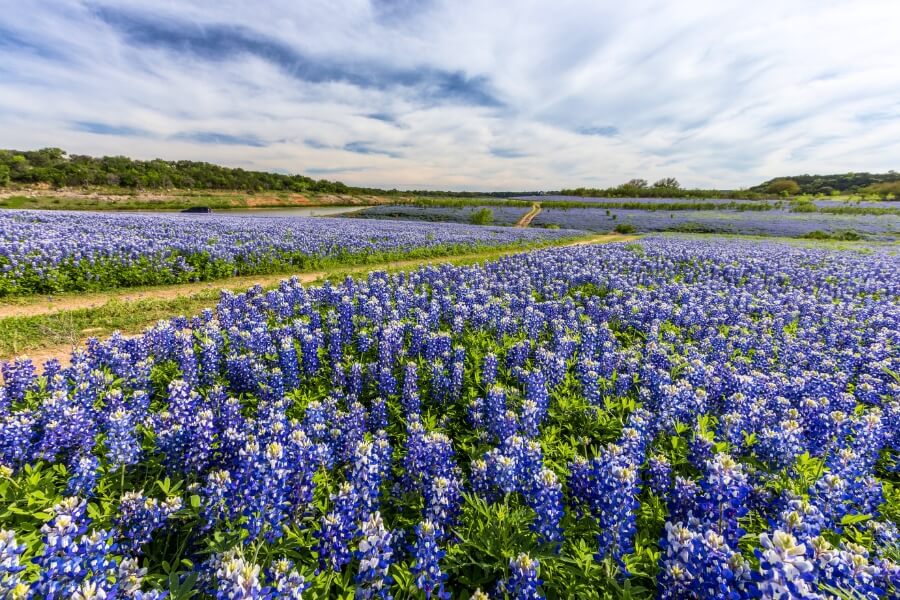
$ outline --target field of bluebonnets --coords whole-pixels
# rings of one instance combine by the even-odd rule
[[[40,375],[25,357],[3,365],[0,393],[0,597],[5,598],[434,598],[896,598],[900,581],[898,454],[900,447],[900,262],[892,248],[857,252],[802,248],[776,243],[647,239],[637,243],[561,248],[521,254],[470,267],[441,266],[308,288],[288,279],[274,290],[224,294],[215,310],[158,324],[139,337],[93,341],[64,369],[51,360]]]
[[[402,223],[387,221],[361,222],[347,219],[271,218],[249,216],[160,214],[119,214],[0,210],[0,296],[110,289],[125,287],[210,280],[238,275],[252,275],[337,265],[452,254],[484,248],[525,244],[576,235],[580,232],[553,232],[452,224]]]
[[[697,200],[654,198],[588,198],[546,195],[513,199],[540,202],[542,209],[531,222],[533,227],[572,228],[596,232],[609,232],[617,229],[642,233],[657,232],[709,233],[842,239],[896,240],[900,234],[900,207],[897,202],[883,201],[852,202],[839,200],[813,199],[800,201],[778,200],[749,200],[707,199]],[[366,218],[456,222],[469,222],[478,206],[417,206],[377,206],[357,212],[351,216]],[[503,200],[494,200],[491,206],[497,224],[513,224],[527,212],[531,206],[503,206]]]

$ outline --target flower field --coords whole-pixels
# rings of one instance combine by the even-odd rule
[[[900,215],[841,215],[822,213],[793,213],[779,210],[765,211],[740,211],[720,210],[676,211],[672,212],[628,209],[574,208],[567,209],[553,208],[548,204],[535,218],[532,224],[537,227],[552,226],[566,228],[575,226],[589,231],[606,232],[613,230],[617,225],[630,224],[639,232],[651,232],[674,231],[758,235],[778,237],[803,237],[815,232],[834,234],[850,232],[875,240],[895,240],[900,233]]]
[[[450,207],[429,207],[394,205],[377,206],[354,212],[351,216],[356,218],[405,220],[439,222],[470,223],[473,215],[479,208],[472,206],[454,208]],[[490,206],[494,223],[498,225],[513,225],[527,213],[529,209],[520,207]]]
[[[441,255],[480,248],[515,245],[573,236],[580,232],[545,232],[474,226],[376,221],[361,222],[336,218],[275,218],[215,215],[80,213],[0,210],[0,296],[105,289],[207,280],[233,276],[280,272],[336,264]]]
[[[900,584],[900,475],[900,261],[891,251],[841,252],[766,243],[648,238],[637,243],[570,247],[524,253],[472,267],[441,266],[309,288],[288,280],[274,290],[224,293],[217,307],[193,318],[161,322],[140,337],[94,341],[64,369],[50,361],[40,376],[27,358],[3,365],[0,407],[0,598],[449,598],[897,598]]]

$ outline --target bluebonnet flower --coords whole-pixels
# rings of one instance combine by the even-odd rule
[[[303,576],[299,574],[295,567],[293,562],[287,559],[279,559],[272,564],[267,573],[270,582],[274,597],[281,598],[288,600],[302,600],[302,593],[311,586]]]
[[[759,593],[766,597],[776,598],[807,597],[815,597],[814,566],[807,557],[807,550],[805,544],[798,544],[796,538],[790,534],[776,529],[772,534],[764,533],[760,534],[760,548],[755,551],[760,563],[759,571],[754,577]]]
[[[215,592],[216,600],[266,600],[271,597],[269,589],[263,586],[260,576],[261,569],[259,565],[247,560],[237,552],[231,551],[217,559],[215,575],[217,580],[217,588]]]
[[[405,414],[409,416],[420,414],[421,408],[418,387],[417,365],[411,362],[405,365],[404,372],[403,386],[401,393],[401,403]]]
[[[368,422],[370,431],[376,431],[384,429],[388,426],[387,408],[385,400],[379,397],[372,400],[369,410]]]
[[[71,475],[67,483],[66,492],[74,496],[78,496],[86,498],[92,497],[99,478],[99,472],[100,464],[98,459],[94,456],[89,454],[77,457],[73,462],[74,463],[71,470]]]
[[[165,525],[166,520],[181,508],[181,499],[177,497],[170,497],[163,503],[154,498],[148,498],[141,492],[125,492],[120,501],[118,514],[114,522],[121,540],[120,547],[131,553],[139,552],[141,547],[152,539],[153,534]]]
[[[704,493],[700,501],[699,513],[694,515],[699,518],[717,533],[723,536],[728,544],[735,545],[744,532],[737,521],[747,513],[746,500],[751,490],[745,470],[741,464],[736,462],[729,455],[720,453],[706,465],[708,473],[702,484]]]
[[[416,585],[418,589],[422,590],[428,599],[435,598],[442,600],[450,598],[450,594],[443,589],[448,576],[440,570],[440,562],[446,553],[438,546],[439,534],[439,528],[428,519],[415,526],[416,541],[412,551],[414,558],[414,562],[411,568],[411,572],[415,577]]]
[[[557,543],[562,541],[562,532],[560,524],[563,514],[562,487],[556,475],[552,470],[544,468],[541,472],[532,479],[532,488],[527,496],[528,503],[535,510],[536,518],[531,528],[537,533],[539,542],[552,542]]]
[[[9,530],[0,530],[0,598],[9,599],[25,598],[28,591],[28,585],[21,579],[20,574],[26,567],[20,563],[21,555],[25,552],[26,544],[16,544],[15,533]]]
[[[37,380],[36,371],[31,359],[24,357],[19,357],[14,360],[0,363],[0,373],[2,373],[5,386],[5,403],[16,403],[24,400],[26,393],[36,388]]]
[[[89,521],[86,516],[86,502],[82,499],[71,497],[65,499],[53,507],[53,519],[41,527],[42,539],[44,546],[42,552],[34,561],[40,568],[38,580],[32,585],[32,590],[38,597],[50,600],[67,600],[84,588],[94,589],[98,595],[107,593],[115,582],[116,563],[110,554],[114,549],[110,532],[98,531],[86,534]]]
[[[438,526],[442,532],[447,532],[451,526],[455,524],[461,505],[461,485],[454,473],[449,476],[437,476],[426,483],[424,491],[425,506],[424,511],[426,520],[429,520]]]
[[[279,343],[279,363],[285,390],[292,390],[297,389],[300,385],[300,367],[297,352],[293,338],[289,337],[285,337]]]
[[[598,557],[603,558],[610,555],[624,570],[624,555],[631,553],[635,547],[633,541],[636,530],[636,512],[639,505],[637,498],[637,488],[639,484],[637,469],[633,465],[619,464],[611,461],[598,469],[596,477],[597,487],[592,503],[592,512],[597,516],[601,531],[598,537],[599,544]]]
[[[670,463],[665,456],[659,455],[651,457],[648,461],[645,478],[647,484],[654,494],[662,498],[667,496],[672,487],[672,468]]]
[[[59,459],[64,461],[78,455],[89,453],[93,450],[97,419],[93,406],[96,399],[93,392],[84,391],[91,385],[85,382],[81,391],[77,391],[70,396],[63,392],[55,392],[40,406],[40,414],[36,428],[41,434],[34,450],[38,457],[53,461]]]
[[[542,583],[538,576],[539,561],[531,558],[525,553],[521,553],[516,558],[511,559],[509,564],[510,574],[509,578],[504,581],[502,586],[504,591],[516,600],[539,600],[545,597],[538,588]]]
[[[308,376],[313,376],[317,374],[320,364],[320,360],[318,354],[321,343],[321,332],[317,331],[313,333],[308,333],[300,339],[303,372]]]
[[[501,442],[511,435],[515,434],[518,420],[515,414],[508,409],[506,392],[502,387],[495,385],[488,390],[484,403],[486,422],[488,432]]]
[[[538,370],[533,370],[526,373],[524,377],[525,389],[525,401],[523,405],[522,429],[525,434],[532,437],[538,435],[538,427],[546,418],[550,402],[545,379],[542,373]]]
[[[497,373],[498,363],[496,355],[489,353],[484,356],[480,382],[484,389],[488,390],[492,388],[497,381]]]
[[[113,469],[134,464],[140,459],[141,448],[135,432],[136,425],[130,412],[124,408],[119,407],[108,416],[108,428],[106,436],[107,460]]]
[[[363,518],[378,509],[381,484],[390,472],[391,458],[391,449],[384,431],[380,431],[374,441],[361,441],[357,447],[354,458],[350,480],[361,504]]]
[[[319,539],[315,549],[319,557],[319,562],[321,570],[330,569],[339,572],[343,566],[350,562],[352,557],[349,546],[359,530],[355,520],[357,512],[356,508],[358,502],[355,492],[349,483],[343,483],[337,494],[332,496],[333,507],[331,511],[322,518],[320,529],[314,535]]]
[[[375,512],[364,521],[361,526],[359,548],[356,554],[359,561],[359,571],[355,579],[357,586],[355,598],[368,600],[374,598],[391,599],[390,588],[393,581],[388,572],[393,560],[393,552],[391,545],[393,536],[384,526],[380,512]]]

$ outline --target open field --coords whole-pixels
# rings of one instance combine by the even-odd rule
[[[546,231],[451,224],[443,225],[320,218],[269,218],[253,216],[93,213],[1,210],[0,215],[0,297],[73,291],[88,291],[213,280],[242,275],[271,274],[464,253],[490,248],[579,236],[579,231]]]
[[[214,307],[224,290],[239,293],[256,286],[270,290],[286,278],[284,274],[274,275],[237,277],[211,282],[182,284],[85,294],[71,293],[48,297],[29,297],[8,299],[0,304],[0,359],[9,359],[19,355],[29,355],[38,365],[48,359],[57,359],[66,364],[73,349],[82,347],[89,338],[101,338],[116,332],[135,334],[163,319],[178,315],[195,315],[205,309]],[[591,235],[569,239],[544,241],[432,258],[409,259],[355,266],[339,266],[328,270],[291,273],[291,279],[303,283],[342,280],[347,277],[360,277],[373,270],[392,273],[431,264],[447,264],[462,265],[554,245],[576,245],[609,243],[633,240],[634,236],[610,235]]]
[[[118,561],[85,565],[82,553],[50,554],[90,530],[100,558],[112,552],[147,571],[136,578],[144,590],[175,590],[174,598],[207,597],[210,570],[239,569],[272,586],[289,585],[313,598],[345,598],[377,584],[397,598],[418,598],[437,589],[467,599],[479,589],[499,598],[530,589],[548,598],[653,597],[714,597],[724,589],[740,598],[763,597],[789,582],[795,589],[876,598],[897,594],[900,421],[900,266],[894,245],[664,237],[534,250],[483,262],[488,256],[459,257],[460,265],[394,265],[402,271],[347,278],[332,272],[326,285],[309,287],[295,281],[224,296],[209,310],[197,313],[192,296],[178,296],[167,309],[199,316],[160,322],[140,336],[90,342],[63,371],[52,362],[40,377],[28,360],[3,366],[1,528],[11,531],[5,565],[26,567],[2,580],[41,592],[50,584],[75,590],[88,572],[119,581]],[[121,313],[143,312],[142,302],[168,302],[145,297]],[[199,292],[200,302],[215,302],[212,290]]]

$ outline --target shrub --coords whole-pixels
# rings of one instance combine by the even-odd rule
[[[482,208],[472,213],[471,220],[472,224],[479,225],[489,225],[493,223],[494,219],[493,211],[489,208]]]

